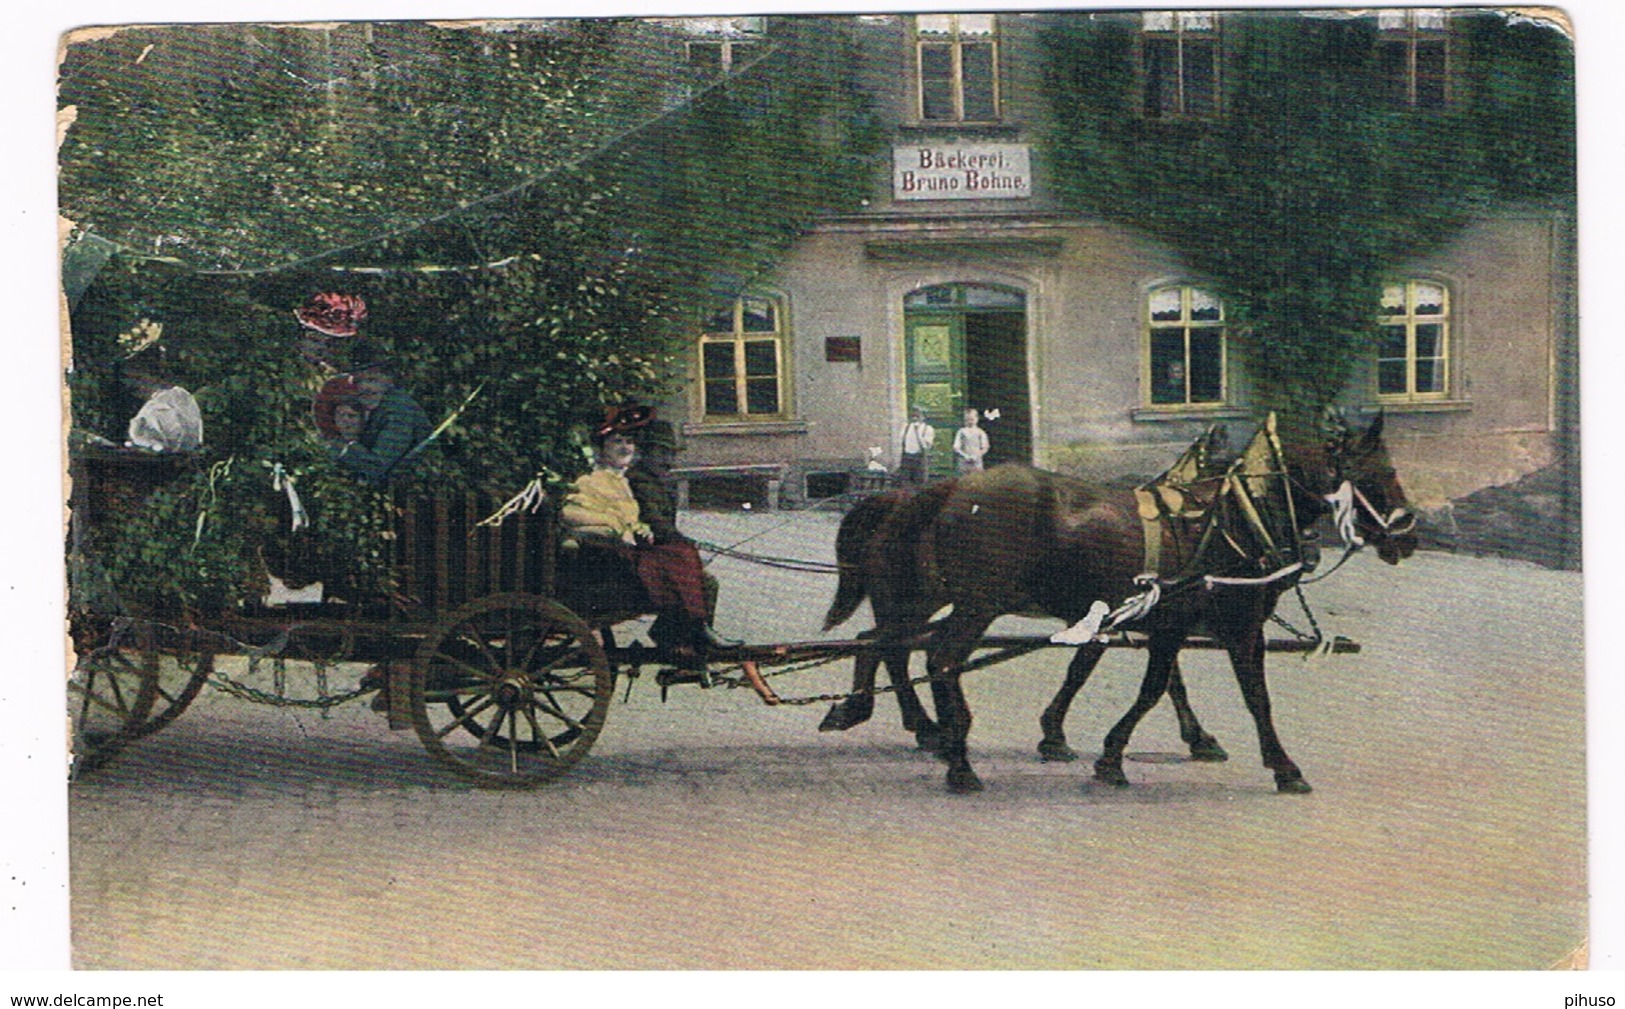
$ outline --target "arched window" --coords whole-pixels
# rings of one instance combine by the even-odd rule
[[[1377,361],[1379,397],[1396,400],[1414,400],[1447,397],[1450,386],[1450,295],[1447,285],[1433,280],[1409,280],[1384,286],[1380,319],[1382,332]]]
[[[718,304],[706,317],[699,343],[701,374],[702,415],[709,420],[781,419],[788,408],[785,397],[783,312],[777,298],[748,295]]]
[[[1180,285],[1153,289],[1148,297],[1146,355],[1148,403],[1154,406],[1218,405],[1226,401],[1226,342],[1223,307],[1218,298],[1198,288]]]

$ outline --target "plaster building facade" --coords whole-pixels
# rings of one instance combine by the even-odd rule
[[[864,82],[890,135],[889,170],[878,170],[861,211],[820,220],[805,231],[776,273],[737,298],[720,300],[697,334],[687,388],[665,408],[681,420],[693,476],[767,474],[790,504],[839,492],[875,449],[894,468],[910,409],[922,406],[939,433],[931,471],[952,472],[947,446],[967,407],[983,412],[992,445],[988,463],[1014,461],[1104,478],[1156,474],[1211,422],[1251,423],[1247,379],[1229,349],[1225,308],[1171,250],[1134,231],[1061,208],[1046,172],[1039,32],[1042,14],[853,15],[842,19],[861,53]],[[1437,252],[1394,271],[1373,314],[1383,323],[1381,346],[1340,399],[1356,411],[1384,410],[1389,444],[1414,499],[1425,508],[1553,465],[1576,446],[1572,231],[1565,214],[1532,206],[1490,210]],[[1223,12],[1136,13],[1145,105],[1124,115],[1167,114],[1211,99]],[[1399,72],[1416,104],[1444,99],[1449,63],[1431,48],[1430,19],[1395,13],[1417,38]],[[752,44],[757,18],[697,21],[692,43],[720,70],[733,49]]]

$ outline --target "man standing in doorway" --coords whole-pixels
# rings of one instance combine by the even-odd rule
[[[926,420],[924,408],[916,407],[912,409],[911,422],[903,430],[899,471],[903,483],[911,485],[922,485],[925,481],[927,469],[927,456],[934,443],[935,430]]]

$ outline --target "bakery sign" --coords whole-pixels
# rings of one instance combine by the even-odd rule
[[[893,147],[895,200],[995,199],[1026,199],[1032,196],[1029,146],[1022,144],[918,144]]]

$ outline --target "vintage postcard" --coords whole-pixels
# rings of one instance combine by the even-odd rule
[[[1590,965],[1587,718],[1581,507],[1575,24],[1561,8],[1458,7],[761,12],[84,25],[61,37],[56,86],[71,760],[66,782],[72,967],[82,971],[995,970],[1542,971]]]

